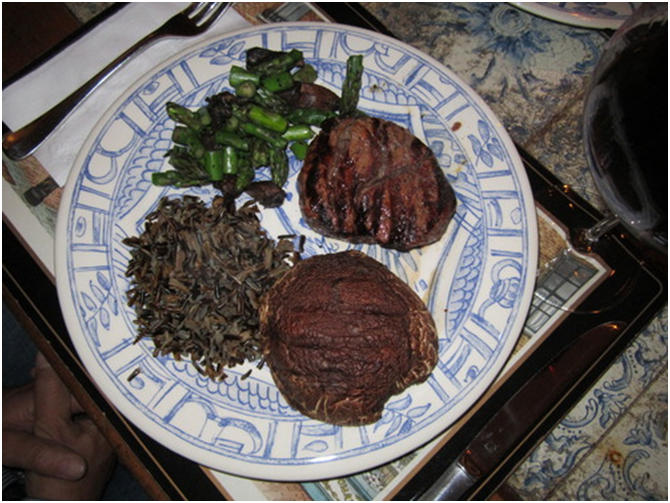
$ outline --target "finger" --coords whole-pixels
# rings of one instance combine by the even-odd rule
[[[74,396],[71,396],[70,402],[71,406],[71,414],[74,415],[81,414],[85,414],[86,410],[82,407]]]
[[[34,472],[47,476],[73,481],[79,480],[86,474],[87,466],[83,457],[66,447],[52,441],[34,436],[28,433],[20,431],[4,430],[2,446],[3,465]]]
[[[23,386],[12,388],[3,388],[2,403],[2,412],[3,428],[7,428],[17,430],[32,431],[34,418],[34,383],[32,383]]]
[[[35,423],[36,427],[42,427],[46,424],[52,424],[54,420],[69,421],[72,414],[71,409],[71,399],[69,391],[55,371],[49,364],[42,354],[38,353],[35,365]]]

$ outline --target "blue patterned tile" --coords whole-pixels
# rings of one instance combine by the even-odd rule
[[[585,435],[550,435],[526,460],[510,477],[507,482],[524,500],[545,500],[573,470],[578,459],[591,449],[593,445],[590,438]]]
[[[549,168],[562,182],[569,186],[598,210],[602,212],[607,212],[607,208],[597,188],[588,166],[583,142],[582,123],[583,94],[578,96],[563,111],[562,116],[551,122],[545,129],[538,131],[524,146],[528,152],[545,166]]]
[[[571,474],[547,499],[554,500],[667,500],[668,489],[667,412],[667,393],[668,385],[666,369],[637,401],[628,414],[619,420],[604,441],[598,444]]]
[[[606,40],[597,31],[572,28],[534,16],[505,3],[409,3],[395,4],[371,3],[365,6],[384,23],[392,27],[397,37],[431,55],[446,65],[475,89],[501,118],[514,139],[522,144],[543,128],[577,97],[582,95],[588,78]]]

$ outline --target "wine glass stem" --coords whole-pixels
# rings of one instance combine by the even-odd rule
[[[619,220],[617,216],[611,215],[596,223],[595,225],[585,231],[584,238],[587,242],[592,243],[596,242],[605,234],[611,230],[619,224]]]

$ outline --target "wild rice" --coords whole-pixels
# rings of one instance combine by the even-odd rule
[[[154,356],[172,354],[177,360],[190,359],[200,373],[218,381],[227,377],[223,369],[261,358],[258,307],[262,296],[299,258],[290,239],[280,239],[276,244],[261,228],[256,205],[248,203],[237,210],[229,208],[223,197],[216,197],[208,208],[198,197],[185,196],[181,199],[161,199],[156,210],[147,217],[144,230],[139,237],[128,237],[122,242],[130,248],[131,257],[125,275],[132,278],[131,287],[127,293],[129,306],[135,308],[138,331],[136,342],[144,338],[151,338],[155,345]]]

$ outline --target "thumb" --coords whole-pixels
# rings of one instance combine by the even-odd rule
[[[2,455],[3,465],[37,473],[41,475],[73,481],[79,480],[85,475],[87,468],[84,458],[70,449],[50,440],[41,438],[22,431],[4,430],[2,442]]]

